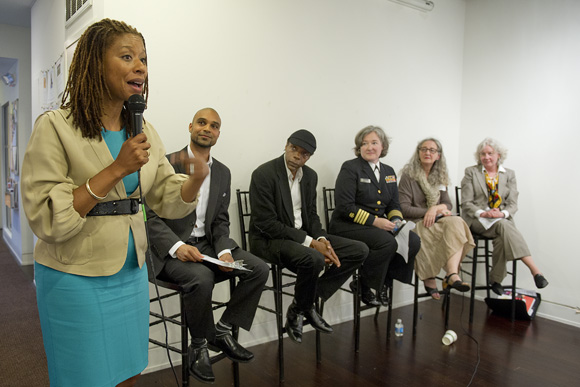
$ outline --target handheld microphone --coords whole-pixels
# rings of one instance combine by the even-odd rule
[[[143,117],[143,113],[146,107],[145,101],[142,95],[138,94],[134,94],[129,97],[127,105],[130,115],[130,121],[133,133],[133,136],[142,133]]]

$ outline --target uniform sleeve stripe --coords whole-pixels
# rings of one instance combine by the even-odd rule
[[[388,213],[387,218],[390,219],[395,216],[397,216],[403,219],[403,216],[401,211],[397,210],[393,210]]]
[[[368,212],[361,209],[359,209],[354,219],[354,222],[364,225],[366,222],[369,216],[369,214]]]

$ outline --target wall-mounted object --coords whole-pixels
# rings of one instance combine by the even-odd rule
[[[65,27],[69,27],[73,22],[77,18],[92,6],[93,0],[66,0]]]
[[[429,0],[390,0],[390,1],[404,5],[412,8],[426,12],[428,11],[432,11],[434,7],[434,2]]]
[[[9,73],[5,73],[7,74],[2,75],[2,80],[4,84],[8,86],[13,87],[16,85],[16,82],[14,78],[14,75]]]

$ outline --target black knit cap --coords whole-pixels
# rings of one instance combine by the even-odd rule
[[[288,139],[291,144],[302,147],[312,155],[316,149],[316,140],[313,134],[307,130],[301,129],[292,134]]]

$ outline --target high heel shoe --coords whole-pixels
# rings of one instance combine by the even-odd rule
[[[426,291],[433,299],[438,300],[440,299],[440,293],[439,293],[437,288],[433,288],[429,287],[424,283],[424,287]],[[427,280],[435,280],[435,278],[433,276],[432,278],[428,278]]]
[[[458,291],[462,292],[466,292],[470,290],[471,289],[469,284],[460,280],[455,281],[451,284],[449,281],[453,275],[457,275],[457,273],[452,273],[444,277],[443,287],[445,290],[448,286]]]
[[[546,278],[541,274],[537,274],[534,276],[534,280],[537,288],[544,288],[549,284]]]

